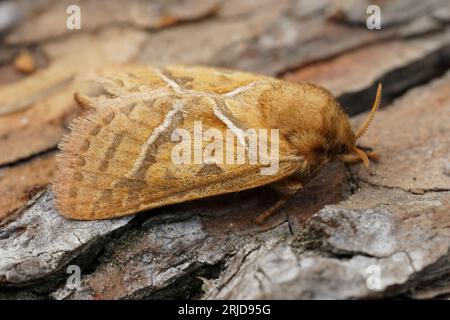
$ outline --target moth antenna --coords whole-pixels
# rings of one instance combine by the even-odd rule
[[[355,135],[357,139],[361,138],[365,133],[372,121],[376,112],[378,109],[381,101],[382,89],[382,85],[380,82],[378,85],[376,96],[370,112],[367,118],[357,131]]]
[[[355,153],[359,155],[362,160],[365,167],[368,167],[369,165],[369,160],[367,154],[362,150],[355,146],[352,149]]]

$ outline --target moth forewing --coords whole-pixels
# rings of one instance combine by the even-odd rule
[[[62,214],[69,218],[90,220],[116,217],[170,204],[226,193],[239,191],[271,183],[293,174],[301,168],[302,164],[287,140],[279,135],[278,131],[267,124],[258,104],[259,94],[271,87],[268,78],[245,73],[198,67],[192,68],[173,67],[162,70],[151,68],[126,68],[119,77],[98,78],[97,82],[107,82],[109,94],[88,101],[84,98],[83,103],[95,106],[92,110],[74,122],[72,132],[61,145],[62,153],[58,162],[58,171],[54,186],[57,197],[57,204]],[[252,140],[251,130],[262,136],[261,140]],[[245,157],[244,161],[239,161],[243,150]]]

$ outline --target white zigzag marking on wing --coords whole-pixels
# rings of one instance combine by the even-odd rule
[[[163,74],[160,69],[154,68],[152,66],[151,70],[159,76],[163,81],[167,83],[167,85],[171,87],[172,89],[178,93],[185,93],[183,89],[174,81]]]
[[[213,108],[214,115],[226,125],[230,130],[233,134],[235,134],[240,144],[245,148],[246,148],[245,138],[244,135],[244,131],[236,126],[219,108],[216,104]]]
[[[228,97],[234,97],[234,96],[251,89],[257,84],[261,81],[255,81],[243,86],[239,87],[229,92],[223,94],[223,96]]]
[[[173,105],[170,111],[166,115],[163,121],[159,126],[155,128],[142,147],[138,158],[135,162],[133,168],[130,172],[130,176],[137,172],[144,161],[146,156],[147,152],[151,145],[153,145],[157,138],[169,128],[172,122],[173,118],[179,111],[183,110],[184,104],[180,100],[176,100]]]

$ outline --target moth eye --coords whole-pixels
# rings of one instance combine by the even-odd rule
[[[327,153],[327,149],[326,151],[325,148],[321,145],[319,145],[314,148],[314,152],[319,154],[323,154]]]

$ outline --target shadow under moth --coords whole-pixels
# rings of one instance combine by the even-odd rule
[[[260,75],[217,68],[181,66],[170,66],[160,69],[147,66],[113,67],[91,78],[101,90],[95,96],[77,92],[74,97],[85,112],[71,123],[71,134],[64,137],[60,145],[57,174],[53,185],[58,209],[67,218],[89,220],[113,218],[171,204],[258,187],[269,184],[280,194],[279,201],[258,217],[256,222],[260,223],[282,206],[289,197],[302,190],[303,186],[311,180],[326,163],[338,156],[347,161],[361,160],[368,166],[368,155],[355,143],[366,131],[380,103],[381,84],[378,88],[376,98],[368,118],[356,132],[352,130],[348,117],[330,93],[322,87],[308,83],[295,84]],[[269,145],[272,152],[277,151],[277,171],[264,175],[262,169],[267,168],[267,162],[249,159],[256,149],[266,147],[261,141]],[[278,132],[276,150],[273,143],[274,135],[264,135],[256,145],[248,132],[261,133],[261,129]],[[179,148],[183,136],[187,136],[193,147],[185,148],[178,154],[184,161],[174,161],[174,150]],[[216,133],[199,139],[198,125],[205,131]],[[204,157],[206,150],[210,157]]]

